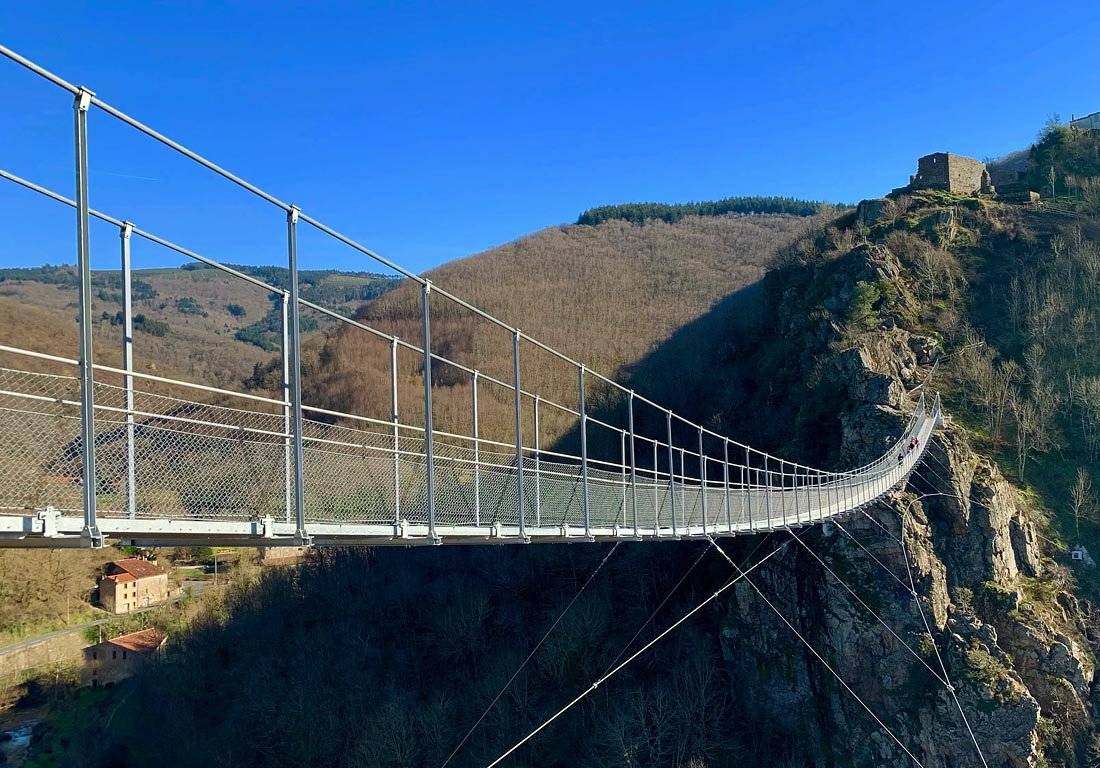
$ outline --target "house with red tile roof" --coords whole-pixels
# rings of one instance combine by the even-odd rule
[[[161,651],[166,641],[166,635],[157,628],[149,628],[106,640],[84,649],[84,667],[82,671],[82,684],[95,687],[110,685],[134,675],[140,667],[147,663]]]
[[[120,614],[162,603],[169,599],[170,591],[167,573],[153,562],[139,558],[127,558],[108,563],[99,586],[99,600],[105,609],[113,613]]]

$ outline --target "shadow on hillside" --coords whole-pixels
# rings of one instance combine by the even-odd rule
[[[767,300],[763,278],[723,298],[708,312],[679,329],[639,361],[618,372],[616,379],[639,395],[669,408],[685,418],[731,437],[743,440],[756,431],[746,422],[737,423],[725,416],[751,397],[758,383],[744,365],[752,362],[751,349],[761,336],[771,335],[772,329],[766,328]],[[590,416],[610,424],[627,428],[627,398],[621,393],[605,392],[589,401]],[[667,442],[666,414],[645,403],[635,401],[635,434]],[[588,438],[590,456],[617,460],[620,449],[618,436],[609,430],[591,424]],[[694,451],[698,444],[698,433],[674,418],[673,423],[673,443]],[[580,452],[578,423],[555,444],[553,450],[576,455]],[[639,450],[638,467],[651,468],[653,459]],[[707,451],[716,456],[717,445],[707,445]]]

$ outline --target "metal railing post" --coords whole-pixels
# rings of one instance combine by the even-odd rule
[[[289,299],[289,293],[284,290],[281,294],[281,397],[283,404],[284,482],[284,494],[285,522],[291,523],[294,508],[293,477],[292,419],[290,401]]]
[[[677,510],[675,496],[675,477],[674,454],[672,427],[672,412],[667,410],[666,415],[667,441],[668,451],[669,481],[669,492],[671,512],[673,537],[678,535],[677,514]]]
[[[540,450],[540,395],[535,396],[533,410],[533,427],[534,433],[533,437],[535,480],[535,500],[536,522],[537,527],[541,527],[541,482],[540,471],[541,467]]]
[[[395,507],[395,525],[399,525],[401,520],[400,467],[400,439],[398,389],[398,353],[399,339],[395,336],[391,339],[390,348],[390,377],[391,411],[393,446],[393,468],[394,478],[393,487]]]
[[[128,517],[132,519],[136,517],[136,494],[135,439],[133,372],[133,325],[131,244],[133,225],[128,222],[123,222],[120,232],[123,299],[123,333],[122,360],[126,416],[125,420],[126,428],[126,504]]]
[[[742,469],[742,486],[745,490],[745,509],[747,512],[750,533],[755,530],[752,508],[751,487],[751,471],[750,466],[751,460],[749,447],[745,446],[745,464]]]
[[[787,478],[785,470],[785,461],[779,458],[779,472],[780,494],[779,498],[781,522],[784,527],[787,523],[786,494],[786,488]]]
[[[691,518],[687,513],[687,472],[684,468],[684,453],[685,449],[681,448],[680,451],[680,507],[684,512],[684,526],[687,530],[687,533],[691,534]]]
[[[81,417],[84,523],[82,535],[92,547],[102,546],[103,538],[97,525],[97,488],[94,407],[94,387],[91,310],[90,215],[89,210],[87,116],[93,93],[81,87],[74,100],[74,118],[77,238],[77,257],[81,280],[79,292],[80,324],[79,359],[81,402]]]
[[[796,524],[801,522],[799,506],[799,475],[797,466],[792,466],[791,480],[792,500],[793,504]]]
[[[525,522],[525,513],[523,467],[522,425],[520,360],[519,356],[521,332],[517,329],[513,332],[513,378],[516,452],[517,511],[518,515],[519,534],[521,538],[526,537]]]
[[[730,486],[729,477],[729,438],[723,438],[723,478],[725,509],[727,520],[727,527],[729,534],[733,533],[733,526],[731,508]]]
[[[591,537],[588,474],[587,423],[585,388],[585,368],[582,364],[578,369],[578,403],[580,415],[581,476],[582,480],[582,505],[583,523],[586,537]]]
[[[301,545],[309,544],[305,523],[304,475],[304,424],[301,394],[301,352],[299,295],[296,228],[299,218],[299,208],[292,206],[287,211],[288,257],[289,273],[289,313],[290,387],[293,428],[294,476],[294,504],[296,524],[296,538]]]
[[[475,526],[480,526],[480,441],[478,395],[478,385],[479,373],[476,369],[472,376],[472,432],[474,444],[474,506]]]
[[[808,518],[811,522],[820,517],[820,473],[816,470],[807,470],[807,496]],[[817,501],[817,518],[815,518],[815,498]]]
[[[653,444],[653,516],[654,536],[660,536],[659,521],[659,508],[660,510],[659,495],[658,462],[658,441],[654,439]]]
[[[707,475],[706,458],[704,452],[704,439],[702,426],[698,431],[698,439],[700,483],[701,506],[703,531],[704,535],[707,533]]]
[[[627,517],[627,494],[626,453],[626,430],[620,430],[620,481],[622,493],[622,521],[625,526]],[[616,520],[616,526],[618,526],[618,520]]]
[[[763,485],[765,490],[765,500],[767,523],[769,530],[773,527],[772,519],[771,500],[771,473],[769,469],[769,462],[770,454],[764,454],[764,481]]]
[[[426,485],[429,536],[434,542],[439,540],[436,534],[434,438],[432,411],[432,368],[430,304],[431,281],[425,281],[422,285],[422,315],[424,394],[424,441],[426,461]]]
[[[636,456],[636,436],[634,426],[634,391],[630,390],[628,400],[628,422],[630,446],[630,474],[631,502],[634,521],[634,532],[636,539],[639,535],[639,529],[637,489]]]

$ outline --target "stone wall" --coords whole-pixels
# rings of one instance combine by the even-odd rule
[[[77,630],[72,632],[47,636],[40,641],[17,647],[16,649],[0,655],[0,680],[7,680],[31,669],[50,664],[79,661],[82,657],[82,650],[87,644],[81,631]]]
[[[992,188],[985,165],[979,161],[963,156],[946,153],[934,153],[918,159],[918,172],[911,180],[910,187],[915,190],[922,189],[934,189],[963,194],[972,194],[980,192],[991,192]]]
[[[1070,124],[1074,127],[1096,130],[1100,130],[1100,112],[1096,112],[1086,116],[1072,120]]]

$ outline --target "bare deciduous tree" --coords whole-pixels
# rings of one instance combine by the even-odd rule
[[[1092,508],[1091,479],[1087,471],[1083,468],[1078,468],[1075,483],[1071,490],[1071,507],[1074,517],[1076,533],[1080,539],[1080,523],[1082,518],[1088,515]]]

